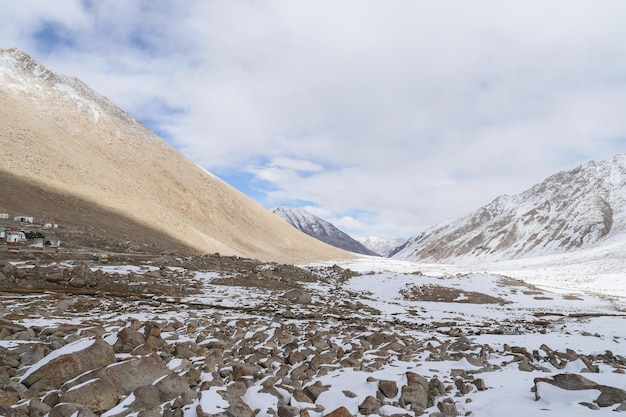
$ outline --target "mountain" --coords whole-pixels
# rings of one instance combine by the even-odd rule
[[[403,244],[406,240],[401,238],[397,238],[376,236],[361,237],[355,236],[354,239],[361,243],[367,248],[383,256],[386,256],[396,248]]]
[[[38,207],[28,200],[14,201],[10,204],[27,213],[49,211],[55,223],[77,221],[71,201],[79,201],[85,211],[108,213],[107,223],[133,224],[132,228],[120,227],[114,232],[138,241],[149,235],[156,244],[165,241],[181,250],[256,258],[263,260],[291,263],[344,258],[352,255],[313,239],[287,225],[266,209],[189,160],[139,122],[76,78],[56,74],[19,49],[0,50],[0,177],[12,183],[44,190],[54,197],[47,200],[47,206]],[[98,233],[107,233],[92,216],[81,220],[93,222]],[[3,205],[8,205],[7,199],[18,198],[12,193],[3,196]]]
[[[273,212],[293,226],[304,233],[330,245],[355,253],[374,256],[380,256],[379,254],[367,248],[359,242],[340,230],[332,224],[310,213],[303,209],[283,205],[274,209]]]
[[[606,243],[626,240],[626,155],[618,155],[611,159],[601,162],[591,161],[572,170],[555,174],[521,194],[513,196],[500,196],[489,204],[459,219],[441,224],[414,236],[390,255],[396,259],[443,262],[464,261],[496,261],[562,253],[591,248]]]

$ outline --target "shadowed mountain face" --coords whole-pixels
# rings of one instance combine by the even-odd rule
[[[610,240],[623,240],[626,227],[626,155],[618,155],[612,159],[598,163],[591,162],[570,171],[558,173],[519,195],[499,197],[489,204],[464,217],[432,228],[411,238],[390,256],[398,259],[424,261],[483,260],[492,261],[562,253],[579,249],[589,248]]]
[[[92,205],[94,209],[116,214],[127,221],[151,231],[157,230],[173,242],[181,242],[186,246],[202,253],[218,253],[289,263],[350,257],[347,253],[324,244],[292,228],[261,206],[187,159],[136,120],[77,79],[53,73],[20,50],[0,50],[0,139],[4,150],[0,154],[0,167],[20,179],[56,195],[66,195]]]
[[[3,223],[8,230],[21,230],[25,226],[12,220],[16,215],[25,215],[32,216],[36,224],[50,223],[58,225],[57,229],[45,232],[48,237],[61,240],[63,249],[115,252],[130,251],[137,253],[156,254],[164,252],[193,253],[193,249],[184,242],[176,240],[159,230],[80,198],[40,186],[5,171],[0,171],[0,211],[11,214],[9,220]]]
[[[299,230],[321,241],[342,249],[355,253],[374,256],[380,256],[330,223],[300,208],[281,206],[273,210],[273,212]]]

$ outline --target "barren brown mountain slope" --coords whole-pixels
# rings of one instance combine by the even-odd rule
[[[54,74],[19,50],[0,50],[0,166],[3,170],[54,192],[75,196],[146,227],[155,229],[202,252],[211,252],[257,258],[263,260],[292,263],[343,258],[351,255],[320,242],[298,231],[266,209],[194,164],[149,130],[77,79]]]

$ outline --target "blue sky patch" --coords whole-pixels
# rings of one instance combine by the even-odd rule
[[[46,53],[51,52],[61,46],[64,47],[71,47],[74,45],[74,41],[66,29],[60,24],[50,21],[45,21],[38,30],[34,32],[33,37],[38,51]]]

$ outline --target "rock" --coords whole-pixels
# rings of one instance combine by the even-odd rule
[[[356,398],[357,396],[358,395],[353,392],[348,390],[343,390],[342,393],[348,398]]]
[[[386,339],[385,334],[381,332],[373,332],[373,333],[365,337],[365,340],[369,342],[372,346],[377,347],[384,343]]]
[[[449,398],[447,398],[442,401],[437,403],[437,408],[443,413],[447,416],[451,417],[455,417],[459,415],[459,413],[453,400]]]
[[[381,406],[382,402],[376,398],[372,396],[367,396],[363,402],[359,406],[359,412],[364,415],[378,414]]]
[[[302,389],[295,389],[292,394],[293,397],[296,401],[301,402],[308,403],[312,403],[315,401],[307,395]]]
[[[321,393],[330,389],[330,386],[326,385],[321,385],[323,384],[319,381],[318,381],[313,384],[307,386],[303,388],[304,395],[305,393],[307,397],[311,398],[312,402],[315,402]]]
[[[12,334],[21,331],[25,331],[26,329],[27,328],[22,325],[18,324],[4,318],[0,318],[0,330],[5,329],[7,330],[9,334]]]
[[[45,355],[46,345],[43,343],[29,343],[25,344],[20,344],[17,348],[12,350],[13,353],[20,353],[20,366],[29,366],[34,364],[41,360]]]
[[[116,405],[120,396],[129,394],[139,387],[151,384],[157,379],[171,373],[157,354],[123,362],[86,373],[63,386],[63,392],[59,401],[83,404],[95,412],[105,411]]]
[[[447,394],[446,388],[442,382],[435,376],[430,380],[429,385],[428,392],[429,402],[429,406],[434,404],[434,399],[438,396]]]
[[[299,414],[300,409],[287,405],[283,404],[278,406],[278,411],[277,409],[278,417],[297,417]]]
[[[601,392],[600,396],[594,401],[601,407],[607,407],[619,403],[623,403],[626,399],[626,391],[618,388],[607,386],[602,385],[598,385]]]
[[[52,272],[47,274],[44,279],[48,282],[54,283],[58,283],[62,282],[66,280],[66,278],[63,273],[63,272],[58,271],[60,272]]]
[[[405,374],[407,378],[407,384],[410,386],[415,385],[419,385],[423,386],[427,391],[429,387],[429,381],[424,377],[418,374],[409,371]]]
[[[286,292],[281,297],[288,299],[291,303],[300,304],[306,304],[310,303],[312,299],[310,294],[301,289],[297,288]]]
[[[487,389],[487,388],[483,379],[481,378],[479,378],[471,382],[474,384],[478,391],[483,391]]]
[[[20,381],[29,388],[42,391],[47,390],[59,389],[64,382],[91,370],[104,367],[115,362],[116,358],[113,348],[107,343],[101,339],[91,340],[83,339],[73,343],[69,344],[53,352],[32,366],[33,371],[27,371]]]
[[[538,383],[547,383],[562,389],[569,390],[583,390],[590,389],[599,390],[601,393],[598,398],[594,402],[601,407],[606,407],[626,401],[626,391],[618,388],[598,384],[578,374],[558,374],[550,378],[534,378],[534,386],[535,396],[537,400],[541,398],[539,392]]]
[[[428,391],[424,386],[420,384],[414,385],[406,385],[402,387],[400,399],[403,405],[414,404],[422,408],[428,408]]]
[[[622,402],[618,407],[613,410],[614,411],[626,411],[626,402]]]
[[[79,404],[69,403],[60,403],[51,409],[47,417],[98,417],[91,410],[83,405]]]
[[[155,385],[159,392],[160,401],[163,402],[169,401],[176,398],[180,398],[184,405],[186,405],[194,401],[197,397],[196,392],[190,388],[186,378],[172,374],[159,380]]]
[[[226,416],[241,417],[254,417],[255,413],[247,404],[240,399],[234,399],[230,401],[230,404],[226,411]]]
[[[457,379],[454,381],[457,389],[461,395],[465,395],[469,393],[471,390],[469,386],[461,379]]]
[[[381,393],[387,398],[393,398],[397,395],[399,390],[398,389],[396,382],[391,380],[380,380],[379,383],[378,388]]]
[[[134,390],[133,393],[135,399],[127,411],[137,411],[153,409],[161,404],[160,394],[159,390],[156,386],[152,385],[145,385]]]
[[[578,404],[586,407],[590,409],[595,411],[600,410],[600,408],[597,404],[585,402],[581,402]]]
[[[15,411],[11,408],[7,406],[0,404],[0,416],[9,417],[14,417],[15,415]]]
[[[50,392],[46,395],[45,396],[42,401],[47,405],[51,407],[53,407],[59,403],[60,397],[59,392],[55,391],[51,391],[53,392]]]
[[[249,365],[241,362],[237,362],[232,364],[232,377],[235,381],[252,379],[257,380],[256,375],[260,374],[261,371],[259,366],[255,365]]]
[[[0,405],[7,406],[12,406],[18,403],[19,399],[20,399],[18,394],[17,391],[4,389],[4,390],[0,392]]]
[[[44,402],[36,398],[32,398],[29,402],[29,417],[43,417],[51,411],[52,407]]]
[[[114,346],[116,352],[125,353],[131,352],[135,348],[145,342],[145,338],[142,334],[135,330],[128,327],[126,327],[119,331],[118,335],[118,339]]]
[[[11,376],[5,367],[0,367],[0,386],[6,385],[10,380]]]
[[[346,408],[342,406],[334,410],[329,413],[324,415],[324,417],[353,417],[352,413]]]
[[[85,279],[77,277],[73,277],[69,282],[69,285],[75,288],[81,288],[86,286],[86,282]]]

